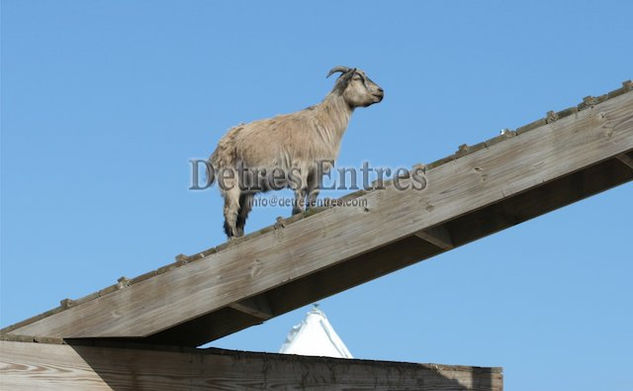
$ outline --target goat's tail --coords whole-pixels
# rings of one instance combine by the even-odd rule
[[[243,128],[243,125],[239,125],[232,128],[220,139],[216,148],[210,157],[209,161],[214,171],[215,175],[210,184],[212,184],[220,169],[234,168],[237,166],[238,156],[236,145],[236,140]]]
[[[213,168],[215,175],[210,184],[212,184],[215,179],[218,173],[218,170],[235,167],[236,163],[236,155],[235,148],[232,142],[232,140],[223,138],[218,143],[217,147],[208,160]]]

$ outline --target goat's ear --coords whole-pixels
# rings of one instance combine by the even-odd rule
[[[354,70],[351,69],[341,75],[340,77],[341,81],[342,81],[347,84],[348,83],[349,83],[354,75]]]
[[[348,71],[344,73],[340,75],[340,76],[336,81],[335,86],[335,90],[339,91],[341,93],[347,88],[351,81],[354,74],[355,73],[351,72]]]

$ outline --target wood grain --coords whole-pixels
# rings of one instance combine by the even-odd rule
[[[499,391],[503,390],[503,376],[500,368],[489,368],[371,361],[213,350],[183,349],[169,349],[158,347],[137,347],[125,345],[119,347],[52,344],[25,342],[0,341],[0,384],[3,390],[19,391],[46,390],[82,391],[129,390],[177,391],[220,390],[258,390],[269,389],[280,390],[431,390],[454,391],[458,390]]]

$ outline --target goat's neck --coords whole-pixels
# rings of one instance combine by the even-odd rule
[[[318,106],[316,113],[318,121],[321,126],[319,130],[323,139],[331,143],[337,149],[340,142],[347,127],[354,109],[347,104],[341,95],[334,93],[330,93]]]

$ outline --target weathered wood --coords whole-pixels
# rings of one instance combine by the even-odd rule
[[[414,235],[444,250],[448,250],[454,247],[452,239],[450,234],[445,226],[438,226],[416,232]]]
[[[330,209],[298,219],[290,219],[276,229],[266,229],[212,251],[188,257],[188,263],[163,269],[132,280],[130,286],[108,289],[84,299],[73,301],[69,308],[56,310],[3,330],[10,333],[72,337],[143,337],[166,343],[181,341],[198,344],[258,323],[260,319],[238,311],[229,312],[229,306],[246,298],[266,294],[270,300],[271,312],[276,315],[353,286],[442,251],[434,246],[416,245],[407,239],[424,230],[442,226],[450,232],[453,244],[457,246],[617,185],[632,180],[631,170],[623,171],[611,163],[618,156],[633,150],[633,92],[613,94],[610,99],[594,100],[583,110],[560,117],[555,122],[538,121],[518,130],[515,135],[470,148],[455,157],[427,170],[428,186],[424,191],[398,191],[392,188],[359,194],[367,201],[367,207],[350,207]],[[207,333],[195,325],[220,323]],[[407,253],[397,262],[390,264],[389,257],[397,257],[400,251]],[[536,197],[544,190],[549,201],[544,203]],[[600,178],[592,178],[584,174],[592,169]],[[195,339],[183,334],[189,330],[195,330]]]
[[[266,296],[274,316],[280,315],[306,304],[315,302],[331,295],[412,264],[418,260],[428,258],[439,253],[441,249],[417,238],[409,237],[401,240],[299,279],[289,282],[262,294]],[[159,333],[137,340],[141,342],[197,346],[209,341],[260,323],[260,319],[247,316],[241,312],[226,308],[181,324]]]
[[[154,346],[117,345],[101,343],[95,346],[74,344],[70,345],[26,342],[0,341],[0,382],[3,390],[19,391],[46,390],[80,391],[133,390],[171,391],[226,390],[259,390],[263,389],[286,390],[431,390],[454,391],[460,390],[499,391],[503,390],[503,377],[501,368],[491,368],[353,360],[273,354],[241,352],[212,349],[173,348]]]

